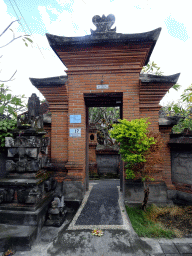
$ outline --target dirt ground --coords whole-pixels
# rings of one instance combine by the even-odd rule
[[[166,227],[170,229],[173,229],[176,235],[176,237],[192,237],[192,206],[176,206],[172,207],[168,207],[164,208],[164,212],[163,210],[158,212],[156,216],[156,220],[160,222]]]

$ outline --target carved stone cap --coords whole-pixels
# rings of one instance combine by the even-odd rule
[[[95,25],[97,29],[94,32],[92,29],[90,30],[92,35],[95,35],[103,33],[116,33],[116,27],[113,29],[111,29],[112,26],[115,22],[115,16],[112,14],[110,14],[106,17],[104,14],[101,18],[99,15],[95,15],[92,19],[93,24]]]

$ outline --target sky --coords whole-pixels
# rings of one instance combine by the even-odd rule
[[[81,36],[90,34],[90,29],[96,29],[91,20],[94,15],[104,15],[114,14],[116,19],[115,24],[117,33],[142,33],[161,27],[162,31],[151,56],[149,61],[153,61],[162,69],[164,75],[172,75],[177,73],[181,73],[178,83],[182,87],[177,93],[173,89],[161,100],[161,105],[165,105],[173,101],[177,101],[184,89],[192,84],[192,78],[191,74],[192,68],[192,19],[191,10],[192,0],[106,0],[5,0],[0,0],[0,76],[0,80],[8,80],[17,69],[17,72],[13,81],[6,83],[15,95],[24,94],[29,98],[33,92],[43,100],[43,96],[31,83],[28,77],[37,78],[42,78],[65,75],[66,68],[58,58],[50,47],[44,33],[48,33],[61,36]],[[5,47],[1,48],[13,38],[13,31],[16,37],[28,34],[33,41],[26,47],[24,42],[21,38],[14,41]],[[2,36],[1,34],[10,23],[19,19],[19,22],[14,22],[11,27],[12,31],[8,30]]]

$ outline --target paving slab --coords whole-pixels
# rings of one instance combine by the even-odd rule
[[[152,253],[154,253],[150,255],[157,255],[155,254],[164,255],[163,251],[158,241],[159,240],[148,238],[140,238],[141,240],[147,242],[147,245],[148,243],[151,247],[152,249]]]
[[[104,234],[102,237],[93,236],[90,230],[69,230],[60,233],[58,237],[53,243],[51,247],[47,251],[48,255],[52,256],[71,255],[69,256],[83,255],[87,256],[94,255],[113,256],[117,255],[144,256],[144,255],[148,256],[152,251],[152,249],[150,245],[144,241],[143,241],[136,235],[131,234],[128,230],[103,230]]]
[[[192,253],[192,249],[190,245],[181,243],[175,243],[175,245],[178,251],[183,254],[190,253]]]
[[[175,245],[173,243],[171,244],[160,244],[160,245],[162,249],[165,254],[179,254],[179,252]]]
[[[110,182],[104,181],[106,182],[96,182],[92,188],[88,200],[76,222],[76,225],[123,225],[123,220],[121,214],[121,212],[118,201],[119,197],[118,190],[117,186],[119,185],[119,181],[115,182]]]

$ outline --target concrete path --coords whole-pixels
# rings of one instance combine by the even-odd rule
[[[59,228],[49,227],[44,227],[39,238],[33,246],[31,251],[25,252],[16,252],[15,256],[27,255],[30,256],[52,256],[56,255],[60,256],[87,255],[87,256],[94,255],[102,256],[128,255],[139,256],[146,255],[150,256],[155,255],[173,255],[181,255],[192,256],[192,238],[188,239],[175,239],[171,240],[161,239],[155,239],[139,238],[132,228],[124,206],[122,195],[119,189],[119,180],[100,180],[98,181],[90,182],[90,188],[85,197],[78,211],[71,222],[72,215],[69,214],[63,225]],[[104,233],[104,235],[100,237],[94,236],[91,233],[94,228],[101,229]]]

